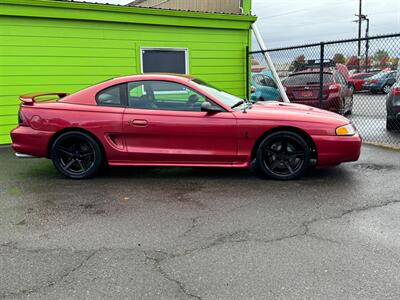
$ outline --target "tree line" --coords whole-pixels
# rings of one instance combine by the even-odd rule
[[[360,68],[364,69],[366,65],[368,69],[377,68],[381,69],[386,68],[397,69],[399,62],[399,57],[390,57],[389,53],[385,50],[380,49],[375,52],[369,57],[367,63],[364,55],[360,60]],[[337,63],[345,64],[349,70],[358,68],[358,61],[357,56],[346,56],[341,53],[337,53],[333,55],[332,60]],[[304,54],[301,54],[294,59],[290,65],[289,70],[292,71],[300,69],[305,63],[306,59]]]

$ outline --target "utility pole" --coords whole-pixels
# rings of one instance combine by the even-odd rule
[[[366,21],[367,23],[365,35],[365,65],[364,63],[365,68],[365,72],[369,71],[368,70],[368,66],[369,38],[369,19],[366,15],[360,14],[362,15],[355,15],[358,16],[358,20],[354,20],[353,22],[355,22],[359,24],[359,29],[361,26],[362,21]],[[362,70],[361,69],[360,63],[361,55],[361,49],[360,44],[361,42],[359,38],[358,44],[359,48],[358,49],[358,71]],[[362,36],[358,37],[361,38],[361,37]]]
[[[366,15],[365,17],[366,22],[367,21],[366,33],[365,34],[366,38],[365,53],[365,72],[368,72],[368,62],[369,42],[369,17],[368,19]]]

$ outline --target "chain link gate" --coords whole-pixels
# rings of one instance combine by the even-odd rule
[[[366,38],[332,41],[271,49],[267,50],[282,81],[291,102],[304,104],[332,111],[344,115],[354,123],[360,132],[364,141],[381,144],[400,146],[400,67],[399,63],[400,53],[400,34],[390,34]],[[252,51],[249,58],[252,73],[251,80],[252,89],[251,99],[263,101],[274,100],[282,101],[272,78],[272,73],[268,69],[262,51]],[[357,57],[359,44],[361,56]]]

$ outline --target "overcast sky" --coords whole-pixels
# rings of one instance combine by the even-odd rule
[[[353,15],[358,13],[358,0],[253,0],[253,6],[252,13],[258,16],[257,24],[266,43],[268,48],[283,46],[295,45],[299,44],[356,37],[358,34],[357,23],[351,22],[357,18]],[[370,35],[400,32],[400,0],[363,0],[363,14],[367,14],[370,19]],[[96,2],[119,4],[123,5],[132,1],[129,0],[96,0]],[[366,21],[363,26],[362,36],[365,34]]]

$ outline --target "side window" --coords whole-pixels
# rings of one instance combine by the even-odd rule
[[[266,83],[264,79],[264,76],[260,74],[255,74],[253,78],[257,85],[264,86],[266,86]]]
[[[264,76],[264,80],[263,80],[266,86],[272,87],[273,88],[277,88],[277,87],[273,79],[267,76]]]
[[[389,79],[394,79],[395,77],[395,73],[393,72],[394,73],[389,73],[388,78]]]
[[[121,92],[124,87],[123,83],[122,85],[116,85],[105,89],[100,92],[96,95],[96,101],[98,105],[111,106],[121,106],[123,102],[122,99],[122,92]]]
[[[205,96],[195,91],[184,85],[178,83],[166,81],[142,81],[140,82],[134,82],[128,83],[128,100],[129,106],[135,108],[159,110],[184,111],[201,111],[201,105],[204,101],[208,101]]]
[[[146,93],[144,89],[144,85],[143,82],[139,82],[135,83],[129,84],[129,98],[132,99],[139,99],[144,96],[146,95]]]

